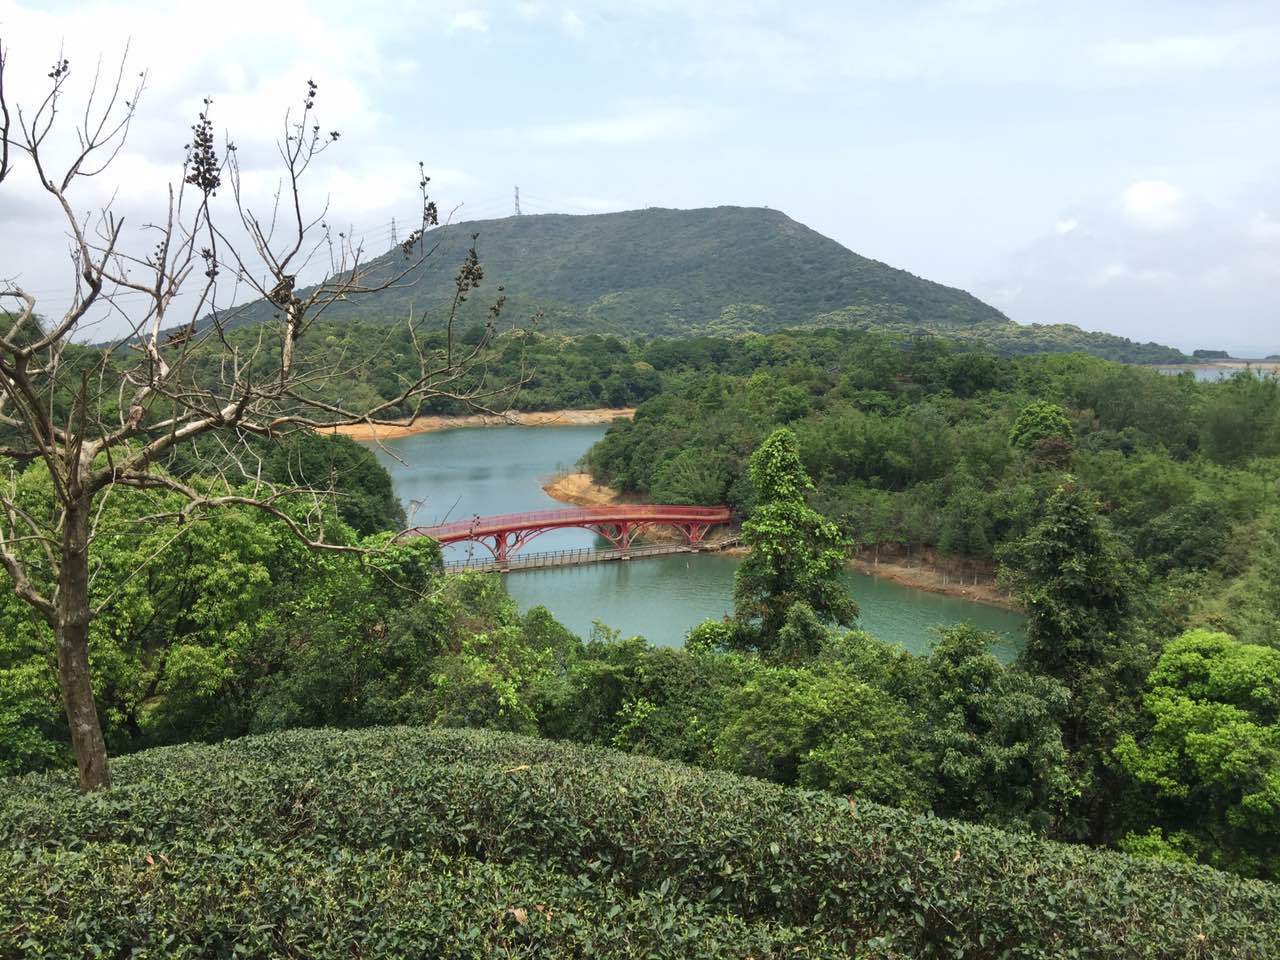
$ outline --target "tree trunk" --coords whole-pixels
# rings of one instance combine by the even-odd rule
[[[89,662],[89,637],[90,613],[88,571],[88,533],[90,504],[78,500],[67,507],[63,531],[61,564],[54,627],[57,649],[60,686],[82,790],[89,791],[110,787],[110,780],[105,743],[92,689]]]

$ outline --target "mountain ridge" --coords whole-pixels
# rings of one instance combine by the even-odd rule
[[[772,208],[721,206],[689,209],[655,207],[604,214],[538,214],[444,224],[425,235],[436,251],[407,283],[356,302],[333,304],[329,316],[389,320],[412,310],[443,314],[454,292],[453,273],[474,241],[486,280],[458,313],[463,325],[484,321],[488,305],[500,294],[506,298],[505,316],[521,321],[536,313],[553,332],[662,336],[729,335],[813,326],[846,326],[914,334],[922,332],[990,344],[1006,352],[1082,349],[1115,359],[1177,360],[1181,352],[1155,344],[1137,345],[1124,338],[1063,327],[1024,327],[973,295],[864,256]],[[403,268],[406,254],[398,247],[368,262],[372,278],[384,278]],[[242,309],[247,319],[262,319],[274,308],[262,301]]]

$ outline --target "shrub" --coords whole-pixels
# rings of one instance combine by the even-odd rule
[[[114,790],[80,796],[68,774],[35,774],[7,781],[0,802],[0,955],[93,956],[707,956],[1029,958],[1267,957],[1280,952],[1280,889],[1195,866],[1087,850],[610,751],[484,732],[400,727],[350,731],[293,731],[225,743],[156,749],[114,761]]]

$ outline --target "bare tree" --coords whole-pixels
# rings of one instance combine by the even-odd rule
[[[52,135],[66,120],[70,63],[60,57],[48,74],[48,93],[34,106],[11,105],[4,86],[5,50],[0,44],[0,181],[8,180],[18,164],[27,163],[69,238],[69,305],[57,317],[44,316],[36,297],[14,281],[0,287],[0,453],[18,469],[41,462],[50,475],[55,504],[46,515],[23,508],[9,486],[0,497],[0,559],[15,593],[47,623],[56,645],[58,675],[82,790],[110,786],[105,744],[91,685],[89,631],[97,612],[91,582],[102,502],[117,487],[181,494],[183,507],[165,518],[180,523],[225,505],[246,505],[271,513],[313,548],[352,551],[360,548],[327,540],[315,513],[285,508],[300,496],[318,498],[323,490],[271,485],[249,457],[247,440],[335,424],[388,423],[406,413],[415,418],[433,398],[448,397],[485,410],[495,395],[469,374],[487,344],[455,347],[452,328],[458,306],[480,283],[482,271],[473,246],[458,272],[453,307],[431,325],[449,331],[443,346],[427,347],[423,314],[405,318],[417,365],[397,394],[358,412],[319,398],[367,358],[303,356],[297,345],[328,308],[405,283],[435,251],[428,232],[439,220],[420,164],[421,221],[393,261],[367,262],[358,239],[328,226],[325,207],[310,213],[303,185],[314,163],[340,139],[315,121],[316,84],[308,80],[301,109],[287,114],[278,144],[281,186],[259,214],[244,188],[234,143],[217,144],[208,102],[192,129],[181,171],[161,198],[161,218],[142,226],[150,252],[133,250],[122,219],[108,203],[91,216],[78,212],[71,197],[79,183],[106,173],[124,145],[147,78],[128,74],[125,55],[111,72],[98,69],[73,120],[75,145],[62,156]],[[160,466],[178,447],[208,435],[221,454],[199,482],[177,478]],[[126,332],[106,346],[85,347],[86,333],[102,314]],[[259,301],[248,315],[223,303]],[[318,281],[303,290],[297,278],[317,274]],[[490,331],[502,303],[490,308]]]

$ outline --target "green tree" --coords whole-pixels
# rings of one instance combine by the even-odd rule
[[[273,446],[264,464],[270,480],[283,485],[301,486],[311,490],[332,490],[338,514],[361,537],[382,531],[402,530],[406,521],[403,507],[393,491],[389,474],[369,449],[346,436],[318,434],[307,431],[291,435]]]
[[[723,503],[728,480],[728,472],[718,458],[708,456],[703,452],[687,449],[668,460],[657,470],[650,488],[650,496],[657,502],[675,504],[713,505]]]
[[[1110,754],[1120,736],[1135,726],[1142,679],[1150,665],[1148,651],[1129,618],[1134,583],[1123,555],[1106,520],[1100,515],[1097,498],[1069,477],[1046,500],[1039,520],[1025,536],[1001,550],[1004,577],[1028,611],[1027,642],[1021,660],[1031,670],[1057,679],[1072,692],[1063,727],[1064,741],[1070,751],[1082,798],[1071,833],[1101,841],[1121,809],[1116,796],[1120,782]]]
[[[386,422],[401,410],[418,414],[435,399],[463,403],[494,395],[465,381],[486,347],[503,298],[497,298],[482,340],[473,347],[455,347],[452,334],[458,306],[479,287],[484,274],[473,246],[456,274],[456,295],[442,314],[448,337],[442,349],[425,348],[416,335],[435,310],[415,311],[403,324],[415,348],[399,390],[384,401],[365,396],[353,408],[318,392],[377,359],[387,340],[380,335],[351,351],[306,354],[317,322],[336,304],[353,306],[395,286],[426,263],[435,247],[422,238],[438,217],[421,176],[421,220],[396,257],[367,262],[353,237],[334,233],[309,207],[314,166],[339,138],[315,120],[316,85],[308,80],[301,110],[286,112],[285,135],[275,143],[281,173],[274,211],[288,207],[294,216],[280,219],[240,189],[241,161],[256,170],[253,149],[222,151],[206,101],[170,182],[156,191],[160,214],[141,217],[139,232],[112,210],[111,198],[90,218],[82,191],[87,177],[108,178],[132,128],[146,74],[130,89],[120,79],[133,74],[122,56],[113,85],[110,70],[93,76],[82,97],[83,111],[71,105],[68,60],[48,74],[45,90],[25,105],[9,99],[15,85],[0,85],[0,183],[12,184],[10,160],[30,165],[33,202],[51,218],[36,229],[66,231],[70,254],[63,294],[48,301],[10,282],[0,292],[6,313],[0,338],[0,427],[5,455],[19,465],[38,464],[48,473],[55,510],[23,517],[7,481],[0,481],[0,582],[46,624],[82,790],[110,787],[107,745],[93,677],[94,593],[104,582],[98,542],[115,534],[99,522],[108,501],[126,491],[160,491],[185,503],[147,517],[138,536],[166,524],[176,540],[184,523],[223,507],[251,506],[270,514],[317,551],[358,552],[358,547],[322,539],[328,511],[292,509],[289,494],[264,478],[243,438],[274,438],[323,425]],[[203,438],[218,448],[217,462],[192,484],[160,468],[179,447]],[[107,349],[79,346],[102,337],[91,325],[107,313],[116,318],[119,336]],[[322,245],[331,253],[306,289],[296,284],[300,266]],[[40,117],[11,129],[10,115]],[[64,139],[79,146],[60,158]],[[304,491],[309,504],[325,491]],[[42,324],[50,302],[58,309]]]
[[[116,752],[157,744],[242,734],[255,724],[256,703],[284,672],[294,673],[295,683],[312,673],[334,688],[343,685],[362,662],[367,648],[360,643],[397,607],[423,590],[439,555],[430,540],[388,544],[386,535],[362,541],[368,555],[319,554],[307,548],[282,521],[249,506],[227,507],[175,526],[147,522],[147,518],[179,511],[186,500],[168,492],[122,490],[104,501],[97,515],[96,577],[90,597],[97,611],[90,632],[92,672],[106,743]],[[58,707],[58,682],[49,626],[10,593],[0,593],[0,767],[15,770],[62,764],[70,757],[65,716]],[[17,477],[10,489],[10,500],[34,518],[56,509],[48,471],[35,464]],[[344,723],[348,718],[337,696],[303,718],[310,723]],[[362,543],[329,509],[324,532],[330,542],[357,545]]]
[[[803,601],[818,618],[848,626],[857,618],[857,606],[840,581],[846,541],[836,525],[809,507],[804,497],[813,484],[800,461],[795,433],[782,427],[765,439],[751,456],[749,468],[757,504],[750,518],[743,525],[743,541],[752,551],[738,568],[735,583],[735,607],[738,620],[755,628],[757,646],[763,650],[773,649],[792,605]]]
[[[1063,811],[1072,788],[1059,722],[1068,705],[1069,691],[1055,680],[1000,663],[989,651],[993,636],[965,624],[946,630],[929,655],[924,675],[923,700],[928,717],[927,744],[934,758],[932,769],[939,788],[935,809],[943,816],[960,816],[1006,827],[1017,826],[1044,832]]]
[[[1001,552],[1005,577],[1028,610],[1028,640],[1024,654],[1025,661],[1039,672],[1064,679],[1104,663],[1128,612],[1130,583],[1125,560],[1106,521],[1100,516],[1098,500],[1069,476],[1046,500],[1039,521],[1025,536]]]
[[[1039,461],[1063,467],[1070,461],[1074,438],[1074,431],[1066,412],[1060,405],[1044,400],[1034,400],[1023,409],[1011,428],[1009,438],[1013,445],[1030,453]]]
[[[722,768],[773,780],[856,795],[880,802],[917,809],[927,808],[929,801],[928,759],[920,744],[920,720],[904,704],[879,689],[861,681],[847,667],[829,663],[820,669],[788,667],[761,667],[754,676],[729,694],[715,748],[715,763]]]
[[[1125,768],[1152,793],[1162,817],[1166,845],[1218,867],[1273,880],[1280,879],[1280,650],[1244,643],[1224,633],[1193,629],[1167,645],[1148,679],[1144,703],[1151,729],[1144,737],[1125,736],[1115,751]]]

